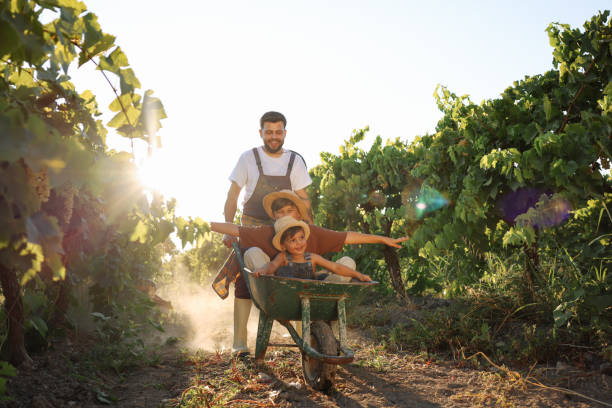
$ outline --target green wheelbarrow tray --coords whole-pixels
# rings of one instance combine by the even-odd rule
[[[238,247],[234,242],[234,250],[240,263],[242,275],[247,285],[253,302],[260,312],[255,354],[256,360],[263,360],[268,346],[297,346],[304,353],[312,358],[328,364],[346,364],[352,362],[355,354],[346,346],[346,305],[347,301],[359,299],[378,282],[333,283],[315,280],[270,276],[261,276],[256,278],[253,273],[246,268]],[[310,339],[310,331],[311,321],[328,321],[338,320],[339,348],[342,355],[333,355],[323,354],[312,347],[305,339]],[[287,328],[295,344],[268,344],[272,326],[274,319]],[[303,337],[301,338],[289,321],[302,321]]]

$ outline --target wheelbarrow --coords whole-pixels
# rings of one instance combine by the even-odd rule
[[[261,276],[256,278],[252,272],[246,268],[239,247],[234,243],[234,250],[241,267],[241,272],[247,286],[253,302],[260,312],[255,351],[255,359],[259,362],[263,361],[268,347],[298,347],[302,354],[302,367],[306,382],[315,389],[325,391],[332,386],[337,365],[351,363],[354,358],[354,352],[347,347],[346,312],[347,302],[361,297],[378,282],[361,282],[339,283],[305,279],[270,276]],[[272,326],[274,320],[285,326],[295,344],[269,343]],[[297,333],[290,321],[302,321],[302,337]],[[337,320],[339,339],[335,337],[329,322]]]

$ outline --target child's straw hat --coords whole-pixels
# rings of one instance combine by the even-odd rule
[[[305,222],[297,220],[291,216],[285,216],[278,219],[274,224],[275,234],[272,241],[273,246],[278,250],[281,251],[283,250],[280,241],[283,234],[286,230],[292,227],[298,226],[302,228],[304,232],[305,239],[308,239],[310,232],[309,226]]]
[[[306,206],[301,198],[294,192],[291,190],[286,189],[274,192],[265,195],[263,199],[263,206],[268,215],[273,219],[274,215],[272,209],[272,205],[275,200],[280,198],[284,198],[292,201],[298,210],[302,218],[308,218],[308,214]]]

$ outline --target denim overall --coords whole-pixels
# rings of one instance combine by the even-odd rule
[[[309,252],[305,252],[304,256],[306,261],[307,262],[302,263],[298,263],[294,262],[291,254],[287,253],[286,256],[288,264],[284,266],[279,267],[274,275],[281,277],[290,277],[304,279],[315,279],[314,271],[311,260],[311,256]]]

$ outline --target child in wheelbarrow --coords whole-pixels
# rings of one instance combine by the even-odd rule
[[[367,282],[372,281],[370,277],[339,263],[330,261],[317,254],[306,252],[307,240],[310,233],[310,228],[305,222],[297,220],[291,216],[285,216],[278,219],[274,224],[275,234],[272,240],[273,246],[281,252],[272,260],[254,272],[255,277],[266,275],[272,275],[284,277],[291,277],[305,279],[315,279],[324,280],[328,275],[324,273],[315,275],[317,266],[324,268],[328,271],[339,275],[352,278],[351,281],[362,281]]]

